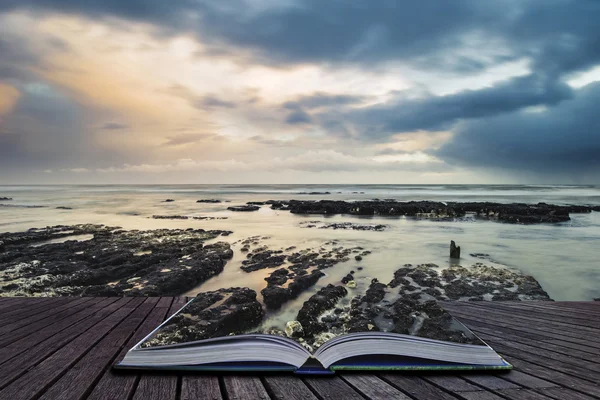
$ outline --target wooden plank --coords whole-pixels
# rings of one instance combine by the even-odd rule
[[[39,396],[43,391],[75,363],[94,345],[99,341],[112,329],[131,313],[132,309],[125,307],[132,298],[124,298],[117,301],[121,307],[110,315],[93,326],[93,328],[87,331],[29,370],[0,391],[0,398],[3,396],[15,400],[28,399],[31,397]]]
[[[525,310],[535,310],[550,311],[560,313],[564,312],[569,314],[574,317],[581,318],[585,319],[595,315],[600,315],[600,309],[597,313],[591,310],[579,308],[569,308],[561,307],[559,303],[555,302],[546,302],[528,301],[519,302],[519,307]],[[495,302],[509,305],[513,306],[514,302]]]
[[[268,375],[263,378],[263,383],[271,397],[271,398],[281,400],[317,400],[317,398],[300,378],[296,376],[284,375]]]
[[[585,316],[578,316],[569,311],[562,311],[550,310],[538,307],[534,309],[529,309],[514,303],[504,304],[501,302],[484,302],[487,304],[473,304],[474,307],[479,308],[484,308],[486,311],[491,309],[526,317],[529,318],[534,317],[537,319],[553,322],[558,321],[562,323],[567,323],[573,326],[580,326],[600,329],[600,322],[594,319],[590,319],[589,315]],[[473,302],[476,303],[485,303],[483,302]]]
[[[91,311],[95,314],[91,317],[83,320],[65,330],[34,346],[21,351],[23,349],[18,349],[18,356],[11,358],[9,362],[5,363],[0,366],[0,389],[17,378],[30,368],[40,362],[90,328],[116,310],[121,305],[112,299],[104,299],[99,303],[105,303],[103,307]],[[106,305],[107,302],[112,302],[112,304]],[[8,349],[14,352],[15,349]],[[3,351],[8,348],[2,348]]]
[[[413,398],[419,400],[428,400],[432,399],[447,400],[453,400],[459,397],[446,392],[418,376],[393,374],[387,373],[380,375],[383,379],[409,395]]]
[[[529,389],[512,389],[508,390],[504,390],[498,393],[504,397],[511,400],[550,400],[551,398],[547,396],[533,390]]]
[[[488,390],[520,389],[520,386],[514,383],[501,378],[500,376],[484,374],[465,374],[461,376],[469,382],[479,385]]]
[[[17,309],[13,309],[5,310],[0,316],[0,324],[13,323],[25,318],[38,314],[47,312],[47,310],[52,310],[56,306],[71,302],[80,298],[48,298],[37,303],[24,306]]]
[[[0,297],[0,312],[2,312],[2,310],[20,308],[27,305],[28,302],[29,304],[29,298],[23,298],[25,297],[18,298]]]
[[[38,330],[32,331],[19,339],[7,344],[0,348],[0,364],[3,363],[22,352],[30,349],[42,342],[43,342],[80,321],[88,317],[116,300],[98,298],[86,303],[80,308],[73,308],[70,310],[74,313],[65,318]],[[43,344],[49,348],[51,340]]]
[[[574,341],[572,339],[579,343],[584,342],[595,345],[600,345],[600,337],[596,336],[592,336],[588,333],[583,332],[579,329],[575,328],[572,329],[564,327],[559,327],[552,323],[542,323],[535,321],[530,321],[526,318],[517,317],[497,316],[491,310],[484,313],[480,311],[474,311],[463,308],[453,308],[449,310],[452,315],[459,319],[469,318],[475,321],[482,322],[492,323],[497,326],[506,327],[514,327],[531,332],[547,334],[553,334],[558,335],[558,337],[567,341]]]
[[[181,400],[195,400],[199,399],[214,400],[222,400],[223,398],[221,394],[218,377],[214,376],[190,375],[185,375],[182,377],[181,396]],[[112,397],[106,397],[106,399],[112,399]],[[306,397],[306,399],[310,399],[310,397]]]
[[[509,336],[514,334],[531,339],[548,340],[554,339],[562,341],[564,343],[571,343],[575,345],[584,346],[590,349],[597,349],[600,344],[581,338],[576,338],[555,333],[545,330],[539,330],[534,327],[533,328],[525,326],[521,324],[514,325],[509,322],[511,321],[504,320],[501,322],[487,318],[482,320],[481,317],[474,317],[458,312],[453,312],[452,315],[453,315],[467,326],[484,323],[492,325],[498,329],[500,329]]]
[[[452,392],[471,392],[482,391],[483,389],[470,383],[462,377],[454,375],[424,375],[423,378],[427,381],[445,389]]]
[[[62,320],[66,316],[75,313],[91,301],[91,298],[79,298],[79,299],[57,307],[43,314],[30,316],[30,317],[20,320],[14,323],[10,323],[0,327],[0,335],[4,335],[0,341],[0,346],[4,346],[11,342],[16,340],[26,335],[37,331],[45,326],[49,325],[56,321]]]
[[[142,374],[139,381],[138,388],[141,386],[144,387],[152,387],[153,385],[157,385],[166,388],[172,386],[177,387],[177,383],[178,377],[175,375],[159,376],[155,374]],[[181,307],[177,304],[173,304],[175,299],[172,297],[164,297],[159,300],[156,306],[157,309],[165,309],[167,318],[179,309]],[[138,396],[137,392],[138,390],[136,388],[136,396]],[[154,328],[159,325],[158,323]],[[152,382],[156,381],[156,383]]]
[[[537,389],[541,388],[545,388],[558,387],[555,383],[545,380],[539,378],[535,376],[524,373],[513,369],[510,373],[502,375],[502,378],[527,388]]]
[[[488,337],[493,337],[495,342],[504,344],[514,348],[530,352],[540,352],[545,356],[566,363],[583,366],[593,371],[600,372],[600,359],[595,355],[577,350],[565,348],[564,347],[520,337],[515,335],[504,335],[500,329],[495,329],[491,326],[485,326],[482,324],[470,324],[469,327],[478,334],[484,334]],[[510,340],[505,339],[509,336]]]
[[[544,389],[539,390],[539,392],[551,398],[558,400],[594,400],[594,398],[572,390],[567,388],[559,387],[554,388],[550,388]]]
[[[571,332],[581,337],[589,335],[595,338],[600,338],[600,328],[594,328],[579,326],[574,326],[568,323],[564,323],[556,320],[550,321],[544,319],[538,318],[533,315],[521,315],[518,313],[507,311],[507,312],[498,310],[491,307],[485,307],[485,318],[492,317],[492,316],[496,319],[508,319],[514,322],[521,322],[524,324],[529,324],[530,326],[550,328],[551,329],[562,333],[567,332]],[[469,305],[464,305],[456,306],[454,303],[449,310],[454,310],[461,311],[467,309],[471,313],[482,317],[482,307]],[[600,342],[600,339],[595,340]]]
[[[111,366],[113,360],[118,354],[122,347],[148,315],[157,303],[148,302],[143,304],[138,307],[124,320],[87,353],[41,396],[40,399],[71,398],[76,399],[81,398],[92,390],[93,386],[99,379],[102,373]],[[138,298],[128,304],[130,304],[137,300],[141,303],[146,299]]]
[[[132,399],[135,400],[176,400],[177,386],[177,376],[165,375],[156,375],[154,380],[140,380],[139,384]]]
[[[339,377],[335,376],[333,377],[309,377],[304,379],[304,381],[318,397],[324,400],[344,399],[351,400],[359,399],[362,400],[364,397],[356,391]]]
[[[108,369],[101,378],[98,383],[94,388],[88,399],[91,400],[99,400],[101,399],[108,400],[129,399],[134,391],[140,375],[132,372],[118,372]],[[165,318],[167,310],[164,308],[157,308],[155,307],[122,349],[115,361],[121,361],[128,350],[136,344],[159,325]],[[150,298],[145,302],[157,303],[160,298]]]
[[[400,391],[382,380],[376,376],[371,374],[346,374],[341,376],[341,378],[352,386],[356,390],[369,399],[388,399],[390,398],[402,400],[410,400],[410,398]]]
[[[239,399],[246,399],[267,400],[271,398],[259,377],[255,376],[239,376],[227,375],[223,377],[225,389],[227,396],[230,400]]]
[[[490,392],[462,392],[459,394],[462,399],[469,400],[507,400],[503,397],[501,397],[494,393]]]
[[[511,359],[510,361],[517,370],[539,378],[545,380],[553,382],[559,385],[564,386],[589,395],[600,397],[600,388],[596,382],[592,382],[578,377],[576,373],[572,375],[549,367],[543,358],[538,358],[532,357],[534,362],[518,358],[518,351]]]

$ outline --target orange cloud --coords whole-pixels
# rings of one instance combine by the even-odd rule
[[[9,113],[14,107],[18,100],[20,96],[20,92],[14,87],[10,85],[0,82],[0,117]]]

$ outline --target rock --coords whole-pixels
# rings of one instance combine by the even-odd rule
[[[362,256],[358,255],[356,257],[355,255],[355,260],[357,261],[361,261],[363,259]]]
[[[248,205],[257,205],[261,206],[266,204],[266,202],[255,201],[251,201],[246,203]]]
[[[11,201],[14,199],[7,197],[0,197],[0,201]]]
[[[291,299],[291,294],[289,288],[284,288],[280,286],[272,285],[265,288],[261,290],[262,297],[267,309],[276,310],[280,308],[283,304]]]
[[[282,285],[286,283],[288,279],[288,277],[290,273],[287,269],[283,268],[280,268],[271,273],[272,274],[268,277],[264,278],[268,283],[268,285]]]
[[[296,194],[307,195],[328,195],[332,193],[328,192],[299,192]]]
[[[297,316],[297,320],[302,324],[306,336],[312,336],[326,330],[326,326],[318,321],[318,317],[326,311],[334,308],[339,299],[347,295],[347,290],[342,286],[335,286],[330,284],[325,287],[320,289],[316,294],[312,296],[304,303]]]
[[[215,291],[200,293],[187,307],[185,313],[178,314],[169,321],[154,338],[145,343],[142,347],[173,344],[201,340],[233,334],[242,334],[259,325],[262,321],[264,313],[260,304],[256,299],[256,292],[248,288],[236,288],[220,289]]]
[[[199,199],[201,200],[197,200],[196,203],[213,203],[211,204],[221,203],[221,200],[215,199]]]
[[[172,199],[167,199],[162,202],[173,202],[176,200]]]
[[[450,246],[450,258],[457,259],[461,258],[460,257],[460,246],[457,247],[454,241],[452,239]]]
[[[318,348],[324,344],[328,341],[335,338],[337,336],[336,335],[330,332],[323,332],[315,336],[315,341],[314,339],[313,346],[314,348]]]
[[[358,272],[359,271],[363,270],[363,268],[364,267],[360,266],[358,267],[357,268]]]
[[[285,334],[289,337],[300,337],[304,335],[304,331],[302,326],[300,322],[296,321],[290,321],[286,323],[285,328]]]
[[[60,207],[56,207],[56,209],[61,210],[72,210],[72,208],[70,207],[62,206],[58,206]]]
[[[344,284],[346,284],[351,281],[354,280],[352,273],[350,273],[343,277],[341,281]]]
[[[256,211],[260,209],[260,207],[259,206],[251,205],[242,205],[240,206],[232,206],[227,208],[228,210],[238,212],[247,212]]]
[[[350,280],[352,281],[347,282],[346,286],[350,288],[356,288],[357,286],[356,282],[354,280]]]
[[[0,273],[4,284],[10,284],[10,290],[0,289],[0,295],[26,296],[39,295],[47,296],[60,295],[94,295],[113,296],[132,295],[155,296],[178,296],[222,271],[226,261],[234,255],[228,243],[220,242],[204,246],[203,242],[217,237],[227,231],[184,230],[180,229],[169,230],[163,229],[148,231],[127,231],[100,225],[75,225],[71,226],[58,226],[21,232],[0,234],[0,239],[4,244],[4,250],[0,257]],[[65,242],[35,246],[58,238]],[[67,240],[87,235],[87,240]]]
[[[372,283],[370,285],[368,290],[367,290],[363,299],[365,302],[372,303],[379,303],[385,297],[387,285],[378,282],[377,279],[373,279]]]
[[[289,209],[291,213],[304,214],[341,214],[403,216],[444,220],[451,220],[465,217],[467,213],[472,213],[475,218],[511,223],[556,223],[570,220],[569,213],[586,213],[596,209],[600,209],[600,206],[559,206],[542,203],[534,204],[527,204],[517,203],[513,204],[465,202],[466,203],[450,202],[446,203],[442,202],[424,201],[399,202],[389,199],[381,201],[361,201],[351,202],[327,200],[314,201],[292,200],[286,203],[281,201],[281,209]]]
[[[315,270],[309,274],[296,276],[286,289],[278,285],[270,285],[261,290],[264,302],[268,309],[275,310],[280,308],[284,303],[297,297],[310,287],[315,285],[318,280],[325,274],[318,270]]]
[[[285,263],[286,257],[281,250],[273,251],[264,247],[255,250],[247,255],[247,259],[242,262],[241,269],[246,272],[253,272],[261,269],[277,267]]]

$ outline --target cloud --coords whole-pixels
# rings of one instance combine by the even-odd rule
[[[596,82],[577,90],[572,98],[540,111],[519,111],[480,120],[468,121],[458,126],[454,138],[432,154],[452,164],[478,168],[504,169],[519,173],[529,171],[539,176],[552,176],[563,181],[594,181],[600,172],[600,135],[598,131],[600,124],[600,114],[597,107],[600,102],[600,82]]]
[[[286,117],[285,121],[287,124],[294,125],[307,124],[312,122],[310,115],[300,108],[298,108],[294,110]]]
[[[220,99],[214,95],[206,95],[198,98],[195,102],[195,106],[202,109],[226,108],[235,108],[236,104],[233,102]]]
[[[115,122],[109,122],[102,125],[101,129],[106,130],[121,130],[130,128],[130,126],[126,124]]]
[[[180,134],[172,136],[167,138],[166,146],[178,146],[190,144],[199,142],[207,140],[220,140],[225,139],[219,135],[208,133],[191,133],[189,134]]]
[[[443,96],[431,95],[423,98],[411,99],[401,94],[386,103],[349,112],[348,118],[355,123],[364,126],[364,139],[377,139],[383,136],[388,136],[400,132],[411,132],[417,130],[426,130],[433,131],[449,129],[455,123],[460,120],[489,117],[521,109],[525,107],[541,105],[554,105],[572,96],[572,89],[565,83],[544,79],[536,75],[529,75],[521,77],[517,77],[480,90],[467,90],[454,94]]]

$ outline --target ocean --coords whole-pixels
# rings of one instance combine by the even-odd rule
[[[600,239],[600,213],[571,214],[571,221],[556,224],[520,225],[468,219],[453,221],[418,220],[400,217],[362,217],[346,215],[298,215],[272,209],[266,206],[255,212],[230,212],[227,207],[253,201],[306,199],[364,200],[375,199],[457,201],[478,201],[594,205],[600,204],[600,186],[526,185],[67,185],[63,186],[0,186],[0,197],[12,197],[13,201],[0,201],[0,232],[14,232],[36,227],[90,223],[121,227],[125,229],[192,228],[232,230],[234,234],[217,239],[232,242],[235,255],[223,272],[184,294],[190,295],[223,287],[244,286],[260,291],[270,270],[261,270],[248,275],[239,268],[246,255],[240,252],[240,240],[257,235],[269,238],[263,242],[271,248],[317,247],[328,241],[337,240],[343,246],[360,246],[373,252],[359,263],[353,260],[326,270],[327,276],[315,287],[296,300],[299,305],[325,284],[339,282],[344,275],[359,265],[363,267],[361,279],[357,279],[358,286],[366,288],[373,277],[388,283],[395,270],[405,264],[434,263],[441,267],[449,266],[449,244],[452,239],[462,248],[461,264],[466,266],[479,262],[494,266],[516,270],[534,276],[554,300],[590,300],[600,296],[600,263],[598,259]],[[389,227],[383,232],[305,228],[307,221],[384,224]],[[152,215],[174,215],[228,217],[214,220],[176,220],[152,219]],[[200,199],[218,199],[226,202],[214,204],[196,203]],[[484,260],[470,255],[477,253],[489,254],[489,259]],[[331,192],[327,195],[300,194],[308,192]]]

